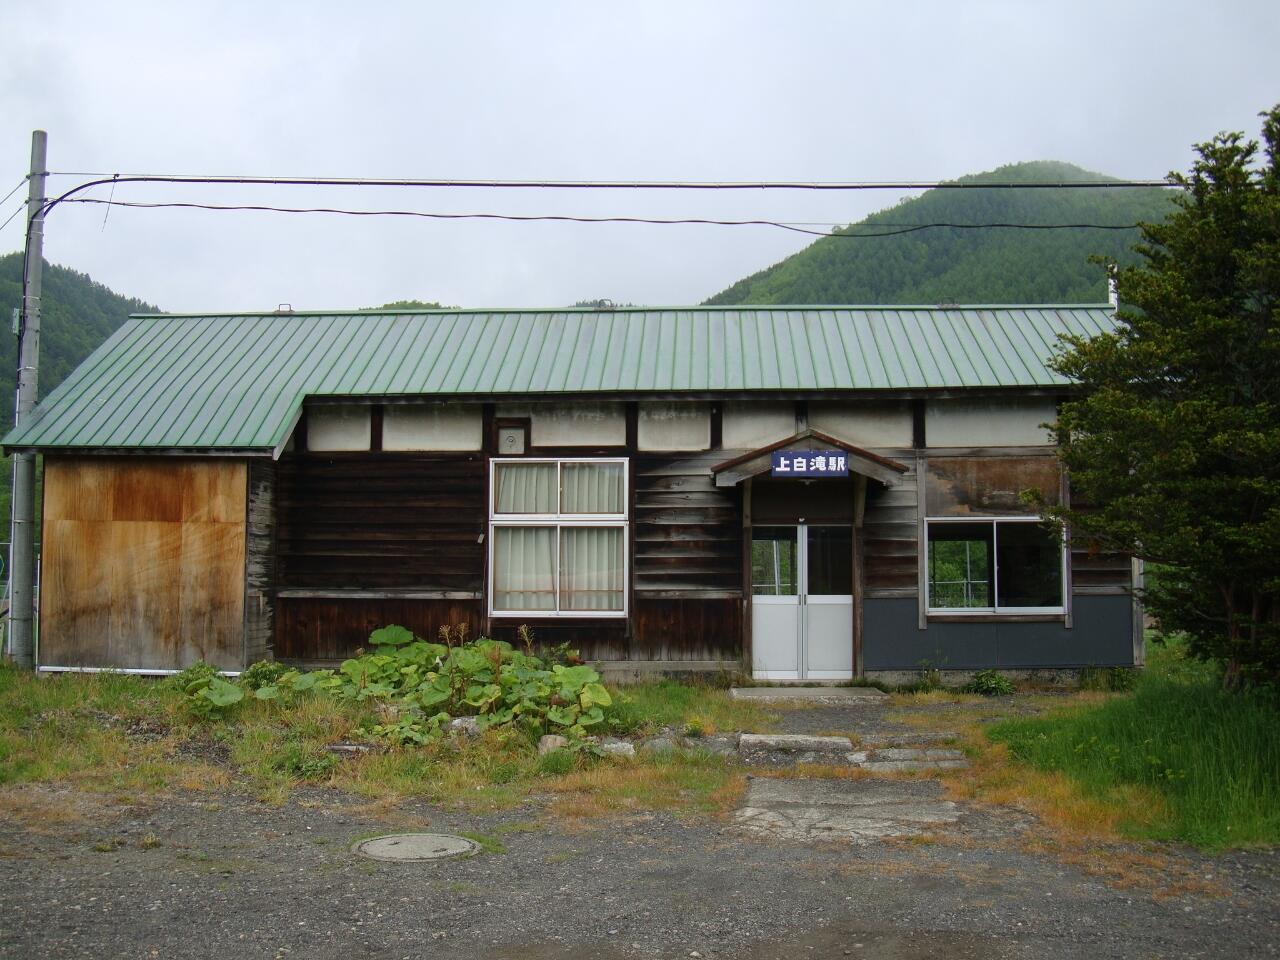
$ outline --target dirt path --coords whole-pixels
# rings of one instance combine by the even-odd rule
[[[374,958],[742,957],[1034,957],[1275,957],[1280,946],[1280,858],[1273,853],[1178,857],[1184,875],[1207,879],[1192,893],[1142,888],[1114,889],[1087,871],[1025,848],[1017,815],[968,810],[945,841],[877,842],[863,845],[786,843],[742,834],[727,821],[643,815],[579,825],[546,819],[539,801],[496,816],[410,805],[383,811],[331,790],[301,790],[284,806],[270,807],[238,794],[184,795],[142,806],[121,806],[103,798],[30,788],[7,793],[8,816],[0,824],[0,957],[27,958]],[[436,831],[479,833],[492,851],[465,860],[396,865],[357,858],[348,846],[362,836],[425,825]],[[856,716],[790,710],[784,725],[799,732],[840,729],[891,734],[897,725],[885,707]],[[1107,856],[1140,855],[1137,848],[1122,847]]]

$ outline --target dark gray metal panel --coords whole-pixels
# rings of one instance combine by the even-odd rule
[[[924,664],[942,669],[1039,668],[1133,665],[1130,597],[1124,596],[1075,597],[1073,629],[1067,630],[1060,621],[1024,623],[930,623],[926,630],[918,630],[916,600],[904,598],[866,599],[864,607],[864,648],[867,670],[913,670]]]

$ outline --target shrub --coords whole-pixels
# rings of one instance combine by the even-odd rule
[[[256,691],[264,687],[276,685],[282,676],[288,672],[290,668],[285,664],[272,660],[265,660],[254,663],[240,675],[239,682],[242,687],[252,691]]]
[[[190,685],[199,680],[206,680],[218,675],[217,668],[203,661],[196,661],[180,672],[170,677],[164,683],[174,689],[185,692]]]
[[[242,688],[221,676],[215,667],[202,661],[197,661],[169,679],[169,683],[184,694],[183,707],[191,715],[206,720],[225,715],[245,697]]]
[[[989,697],[1010,695],[1016,690],[1012,681],[1005,675],[994,669],[989,669],[977,672],[971,680],[964,686],[964,691]]]

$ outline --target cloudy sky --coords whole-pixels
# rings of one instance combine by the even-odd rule
[[[376,2],[79,2],[6,0],[0,26],[0,196],[25,175],[32,128],[48,130],[52,171],[476,179],[931,181],[1030,159],[1061,159],[1116,176],[1146,179],[1188,166],[1192,144],[1226,128],[1258,133],[1257,113],[1280,99],[1280,5],[1271,0],[1055,2],[729,2]],[[596,297],[649,304],[693,303],[805,246],[804,237],[765,227],[644,226],[482,222],[128,209],[65,205],[47,223],[46,257],[172,311],[348,308],[413,297],[464,306],[559,305]],[[316,205],[451,212],[750,218],[845,224],[894,201],[892,194],[733,194],[371,189],[118,186],[115,200]],[[0,232],[0,250],[21,246],[20,216]],[[87,179],[80,175],[52,178],[51,192]],[[2,220],[19,204],[20,191],[0,211]]]

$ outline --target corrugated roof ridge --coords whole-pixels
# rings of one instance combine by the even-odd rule
[[[131,313],[130,318],[147,319],[206,319],[220,317],[289,319],[315,317],[363,317],[477,314],[564,314],[569,313],[602,314],[659,312],[707,312],[820,310],[849,311],[898,310],[931,311],[994,309],[1017,310],[1072,309],[1092,309],[1113,310],[1109,303],[1013,303],[903,304],[752,304],[728,305],[679,305],[619,307],[608,309],[569,307],[511,307],[447,308],[416,310],[314,310],[285,312],[265,311],[199,312],[191,313]]]

